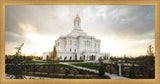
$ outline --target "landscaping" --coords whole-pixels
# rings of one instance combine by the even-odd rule
[[[91,69],[98,69],[98,66],[94,65],[90,63],[75,63],[71,64],[74,65],[79,66]]]
[[[98,73],[96,73],[86,70],[79,69],[74,67],[62,64],[58,64],[58,69],[57,67],[56,72],[53,72],[53,67],[54,69],[53,65],[49,64],[45,64],[41,65],[37,64],[22,64],[17,66],[13,65],[6,65],[6,74],[8,74],[13,75],[14,73],[13,71],[15,66],[16,67],[20,68],[18,69],[20,70],[16,73],[21,73],[21,75],[30,76],[46,77],[53,78],[60,78],[75,79],[75,78],[78,79],[95,79],[99,78],[99,77]],[[104,79],[108,79],[111,77],[107,76],[105,76],[100,78]],[[16,68],[14,69],[17,70]]]
[[[49,63],[45,61],[39,61],[27,60],[29,61],[25,61],[21,63],[29,64],[42,63]]]

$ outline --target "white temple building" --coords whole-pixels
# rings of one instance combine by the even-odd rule
[[[101,41],[102,40],[97,39],[93,36],[86,35],[88,34],[82,30],[81,27],[81,22],[80,18],[77,14],[74,20],[74,27],[72,31],[68,35],[64,36],[60,36],[55,42],[55,44],[57,52],[57,58],[58,56],[60,60],[79,60],[90,61],[97,60],[101,57],[105,57],[106,59],[110,59],[109,54],[110,53],[100,53]],[[43,60],[46,60],[48,55],[49,56],[50,56],[50,52],[44,52],[43,55]]]

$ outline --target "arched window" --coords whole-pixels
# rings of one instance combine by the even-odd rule
[[[72,58],[72,56],[70,56],[70,61]]]
[[[92,56],[89,56],[89,60],[92,60]]]
[[[75,54],[75,60],[77,60],[77,54]]]

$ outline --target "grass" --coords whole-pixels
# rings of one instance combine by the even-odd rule
[[[59,67],[64,69],[75,70],[79,71],[80,75],[81,74],[87,75],[85,74],[94,75],[99,75],[97,73],[86,70],[79,69],[68,65],[63,64],[59,64]],[[57,76],[54,78],[75,78],[80,79],[78,78],[87,79],[93,78],[91,77],[87,77],[83,76],[85,77],[81,76],[83,77],[76,76],[78,77],[72,76]],[[42,63],[41,61],[25,61],[25,64],[29,63],[27,64],[31,63],[30,64],[37,62],[35,63]],[[45,64],[42,66],[47,66],[50,64]],[[42,77],[45,77],[43,74]],[[43,62],[43,64],[44,63],[46,62]],[[45,76],[48,77],[50,76]],[[35,76],[34,74],[33,76]],[[53,77],[54,77],[54,76],[53,75]]]
[[[77,69],[77,68],[70,66],[62,64],[59,64],[59,67],[64,68],[73,69]]]
[[[86,72],[92,74],[96,74],[96,73],[86,70],[80,69],[70,66],[62,64],[59,64],[59,67],[63,68],[67,68],[67,69],[71,70],[75,69],[73,70],[77,70],[81,72]]]
[[[43,61],[37,61],[29,60],[27,61],[21,62],[26,64],[30,64],[43,63],[48,63]]]
[[[84,72],[91,73],[89,74],[94,74],[96,73],[86,70],[79,69],[74,67],[63,64],[62,64],[57,65],[61,68],[72,70],[77,70],[81,72],[83,71]],[[26,64],[30,64],[43,63],[47,63],[47,64],[42,65],[45,66],[50,65],[48,63],[43,61],[35,61],[31,60],[29,61],[25,61],[22,63]],[[94,66],[93,64],[92,67]],[[89,67],[89,64],[88,65]],[[91,66],[90,65],[90,67],[91,67]]]
[[[98,66],[94,65],[90,63],[75,63],[71,64],[74,65],[79,66],[91,69],[98,69]]]

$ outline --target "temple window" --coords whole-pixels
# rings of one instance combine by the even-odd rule
[[[72,40],[70,40],[70,45],[72,45]]]

